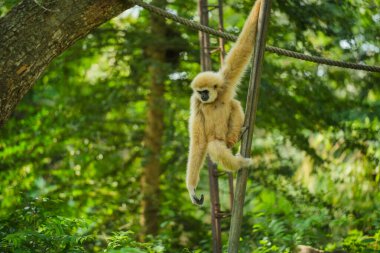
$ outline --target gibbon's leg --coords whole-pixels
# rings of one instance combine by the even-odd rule
[[[205,158],[207,145],[206,140],[203,121],[201,115],[197,114],[198,115],[191,115],[190,120],[190,124],[189,128],[190,132],[190,143],[188,161],[187,166],[186,179],[186,183],[187,187],[191,200],[194,204],[201,205],[203,204],[204,197],[202,194],[199,199],[196,195],[195,190],[198,184],[199,180],[200,169],[203,165]]]
[[[233,147],[236,142],[238,142],[241,132],[244,121],[244,113],[242,108],[240,102],[236,100],[232,100],[230,118],[228,123],[227,142],[227,147],[229,148]]]
[[[231,171],[235,171],[239,169],[244,167],[248,167],[252,165],[252,159],[250,158],[245,158],[239,155],[234,156],[231,150],[227,148],[226,144],[222,141],[216,140],[209,142],[207,149],[208,152],[212,161],[219,164],[226,170]]]

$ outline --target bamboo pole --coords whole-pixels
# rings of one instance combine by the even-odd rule
[[[209,175],[210,199],[211,205],[211,214],[212,236],[213,238],[212,243],[213,253],[222,253],[221,227],[219,214],[220,212],[219,189],[217,165],[212,162],[208,156],[207,158],[208,169]],[[200,31],[199,35],[201,51],[201,67],[202,71],[208,71],[212,70],[211,54],[210,49],[210,41],[209,34]],[[208,26],[209,20],[208,0],[198,0],[198,11],[200,18],[201,24]]]
[[[201,52],[200,58],[201,62],[201,68],[202,72],[205,71],[210,71],[212,68],[210,53],[210,41],[209,34],[201,31],[199,31],[199,36]],[[208,0],[199,0],[198,3],[198,14],[200,18],[200,23],[203,25],[208,26],[209,21],[208,14]]]
[[[223,4],[223,0],[218,0],[218,25],[218,29],[220,32],[224,32],[224,23]],[[233,202],[234,187],[233,183],[233,173],[231,172],[227,172],[229,188],[230,208],[230,210],[232,210]],[[226,55],[225,46],[225,39],[221,37],[219,37],[219,48],[220,56],[221,68],[224,63],[224,59]]]
[[[251,148],[256,112],[261,74],[262,63],[264,55],[266,35],[266,33],[269,21],[271,0],[262,0],[259,18],[256,41],[251,72],[250,81],[248,92],[244,126],[248,127],[248,129],[243,135],[241,146],[241,154],[245,157],[249,157],[251,152]],[[237,180],[235,190],[229,236],[228,253],[237,253],[238,251],[242,222],[244,202],[248,173],[248,169],[241,169],[237,174]]]

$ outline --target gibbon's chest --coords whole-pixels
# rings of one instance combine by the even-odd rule
[[[231,107],[230,103],[222,102],[214,102],[216,103],[206,104],[202,104],[201,108],[200,108],[204,118],[206,132],[212,131],[219,132],[224,132],[228,127],[228,123],[230,116],[231,111]]]

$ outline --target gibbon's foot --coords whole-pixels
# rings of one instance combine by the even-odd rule
[[[195,189],[191,187],[190,189],[189,187],[189,192],[190,198],[193,204],[200,206],[203,205],[204,200],[204,196],[202,193],[200,198],[199,198],[196,196]]]
[[[249,167],[253,165],[253,161],[252,158],[247,158],[243,157],[239,154],[235,155],[238,157],[239,157],[240,165],[241,168],[245,168]]]
[[[245,166],[243,167],[249,167],[253,165],[253,160],[250,158],[245,158]]]

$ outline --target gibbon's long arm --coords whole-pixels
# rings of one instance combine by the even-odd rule
[[[256,36],[257,26],[260,8],[261,0],[257,0],[252,9],[235,44],[227,55],[223,66],[219,72],[221,73],[225,80],[225,85],[227,85],[227,88],[235,88],[238,84],[244,71],[250,60],[254,49],[254,43]]]
[[[230,117],[228,124],[228,129],[226,143],[227,141],[227,147],[230,148],[238,141],[240,136],[242,127],[244,123],[244,113],[239,101],[235,100],[232,100],[232,103]]]
[[[198,184],[199,178],[200,170],[204,162],[206,153],[207,146],[207,142],[205,133],[203,115],[196,111],[196,103],[199,103],[194,96],[191,100],[191,113],[189,123],[190,142],[188,162],[187,164],[186,181],[187,188],[189,192],[190,197],[193,203],[198,205],[202,205],[204,198],[202,194],[199,199],[196,195],[195,190]]]

